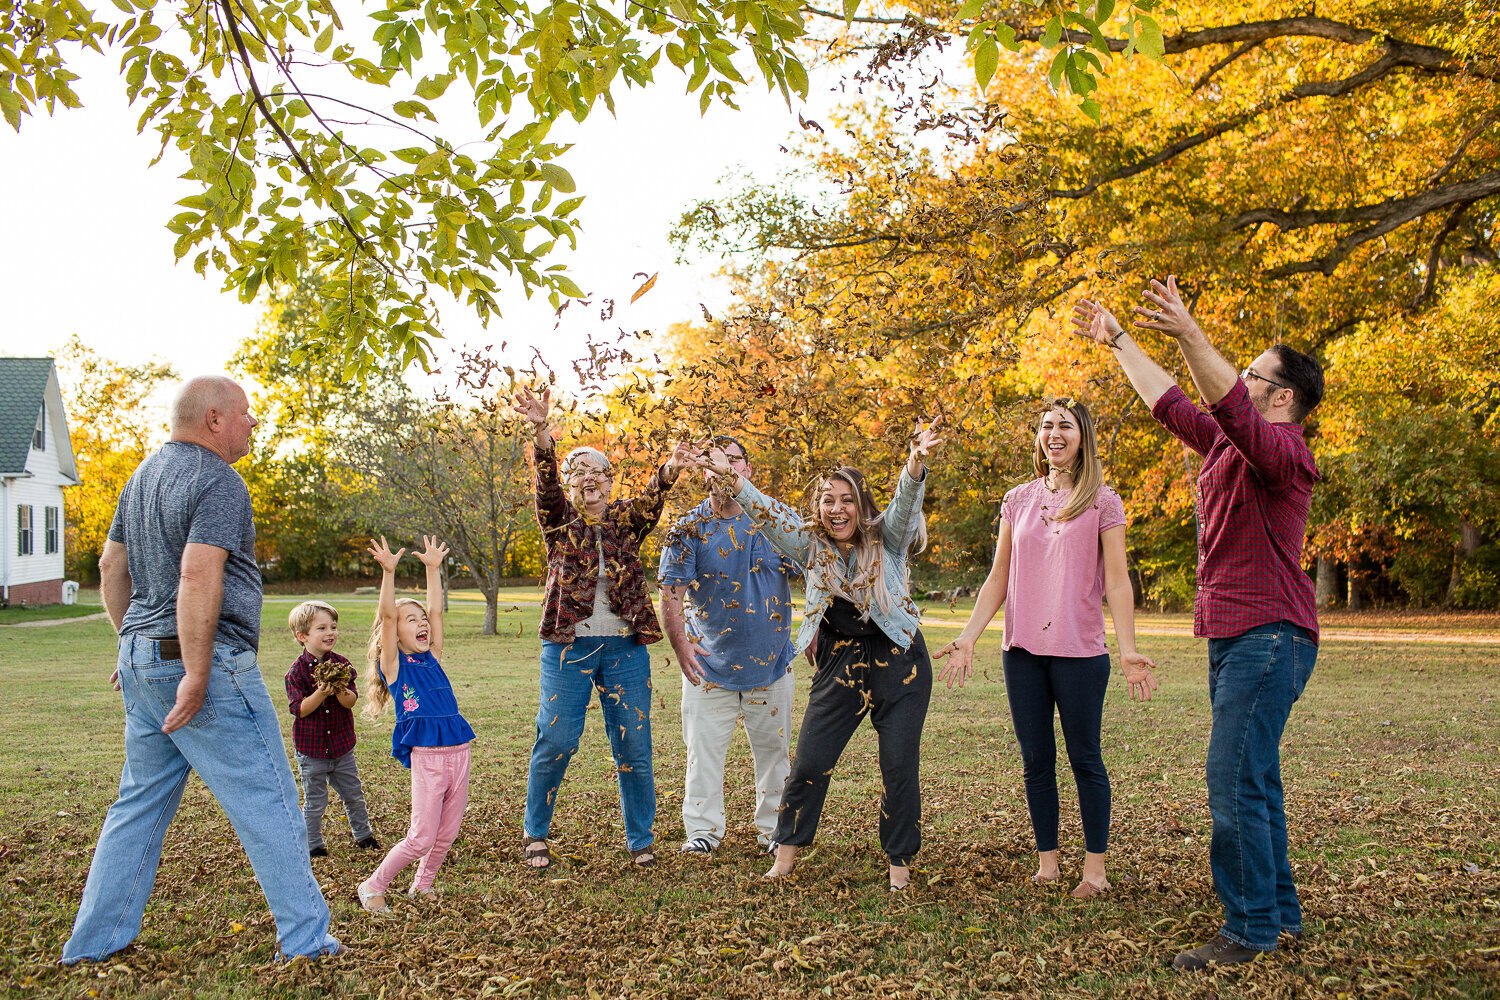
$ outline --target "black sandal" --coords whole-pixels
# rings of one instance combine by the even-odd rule
[[[552,860],[548,843],[545,839],[534,838],[523,834],[523,857],[527,866],[538,871],[543,871],[550,867]],[[543,859],[545,863],[538,865],[531,863],[537,858]]]
[[[638,867],[643,868],[647,868],[655,866],[657,862],[653,843],[637,850],[630,850],[629,852],[633,863]]]

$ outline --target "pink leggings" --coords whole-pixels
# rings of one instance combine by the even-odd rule
[[[414,747],[411,752],[412,801],[410,825],[406,837],[394,846],[368,881],[369,891],[383,893],[397,874],[414,860],[420,860],[412,890],[428,891],[459,829],[467,801],[470,764],[469,744],[459,746]]]

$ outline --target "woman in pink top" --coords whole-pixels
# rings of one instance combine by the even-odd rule
[[[971,675],[974,643],[1004,603],[1003,667],[1013,723],[1022,754],[1025,789],[1039,857],[1036,883],[1052,883],[1060,877],[1057,857],[1059,810],[1052,715],[1059,715],[1078,791],[1086,852],[1083,878],[1071,895],[1085,900],[1110,888],[1105,871],[1111,790],[1100,747],[1102,709],[1111,669],[1101,604],[1107,601],[1115,626],[1122,666],[1132,698],[1149,700],[1156,685],[1152,661],[1136,651],[1133,615],[1133,590],[1127,573],[1124,506],[1118,494],[1104,483],[1091,414],[1083,404],[1068,400],[1051,405],[1040,418],[1033,459],[1035,479],[1008,492],[1003,500],[996,555],[968,622],[959,637],[935,655],[951,657],[939,677],[960,685]]]

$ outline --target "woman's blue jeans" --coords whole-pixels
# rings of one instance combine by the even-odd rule
[[[1292,705],[1300,696],[1314,668],[1318,646],[1303,628],[1284,621],[1257,627],[1231,638],[1209,640],[1209,689],[1212,708],[1212,727],[1206,769],[1212,828],[1210,857],[1215,889],[1226,911],[1222,935],[1245,947],[1264,951],[1275,950],[1280,931],[1301,931],[1301,910],[1288,860],[1288,840],[1280,766],[1280,742]]]
[[[577,752],[593,690],[598,689],[605,724],[617,770],[627,847],[634,852],[652,844],[656,807],[650,723],[651,691],[649,651],[633,636],[580,637],[570,644],[543,641],[537,735],[529,767],[524,829],[529,837],[547,839],[559,789],[573,755]]]

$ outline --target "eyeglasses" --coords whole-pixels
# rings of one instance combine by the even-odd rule
[[[1239,376],[1241,380],[1259,379],[1279,388],[1291,390],[1291,387],[1265,377],[1256,373],[1251,368],[1247,367],[1240,372]]]

